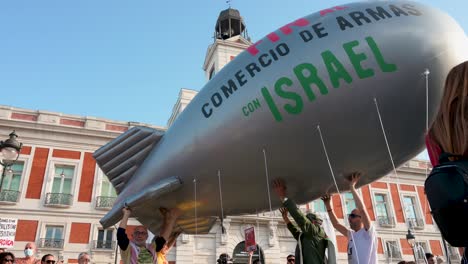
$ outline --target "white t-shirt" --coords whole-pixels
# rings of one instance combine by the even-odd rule
[[[367,232],[364,227],[357,232],[353,230],[348,230],[348,264],[377,264],[377,241],[375,230],[372,224]]]

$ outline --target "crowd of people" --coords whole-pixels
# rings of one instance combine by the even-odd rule
[[[24,249],[24,253],[25,257],[23,258],[16,258],[14,254],[11,252],[6,251],[6,249],[2,249],[3,252],[0,253],[0,264],[60,264],[64,261],[56,259],[54,255],[48,254],[43,255],[40,259],[36,258],[37,250],[36,246],[34,242],[30,242],[25,245]],[[91,263],[90,255],[86,252],[81,252],[77,257],[78,264],[87,264]]]

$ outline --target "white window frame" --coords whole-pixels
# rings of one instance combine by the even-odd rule
[[[74,167],[74,174],[72,178],[71,189],[71,194],[74,202],[76,202],[78,197],[77,192],[78,194],[78,183],[80,179],[81,171],[81,160],[76,160],[57,158],[51,158],[48,165],[46,173],[47,180],[44,189],[43,193],[46,194],[52,192],[53,183],[55,175],[55,170],[56,166],[70,166]],[[53,152],[53,148],[49,151]],[[85,155],[80,155],[83,156]]]
[[[111,242],[113,246],[118,246],[113,244],[116,243],[117,235],[117,229],[113,226],[105,229],[99,224],[94,224],[93,226],[93,230],[92,241],[91,241],[93,244],[91,248],[91,250],[98,251],[107,251],[112,250],[112,246],[111,249],[105,248],[97,248],[94,244],[95,242],[93,241],[98,241],[99,230],[113,230],[113,234]],[[106,241],[108,240],[103,240]]]
[[[25,157],[21,155],[20,155],[18,159],[19,162],[23,162],[23,164],[24,164],[20,182],[19,189],[18,191],[20,192],[18,199],[18,203],[20,203],[22,199],[24,199],[26,194],[26,190],[24,190],[27,185],[25,182],[27,182],[29,179],[30,171],[30,167],[31,165],[29,161],[30,160],[29,156]],[[4,167],[2,165],[2,170],[1,168],[0,173],[4,173],[3,172]]]
[[[49,250],[63,250],[67,244],[66,237],[70,234],[66,233],[68,232],[68,227],[67,223],[61,222],[42,222],[40,226],[41,227],[39,233],[38,232],[39,237],[37,238],[41,239],[41,240],[46,238],[47,228],[47,226],[59,226],[63,227],[63,247],[62,249],[58,249],[52,248]]]
[[[415,205],[414,203],[415,209],[416,219],[422,219],[422,222],[425,227],[426,223],[422,213],[421,202],[420,202],[418,193],[412,192],[401,192],[400,190],[400,199],[403,213],[405,222],[409,229],[409,226],[407,220],[408,218],[404,201],[404,197],[413,197],[414,199]]]
[[[319,211],[315,211],[315,204],[318,203],[322,202],[323,204],[323,202],[320,198],[318,199],[317,199],[313,201],[312,200],[309,204],[309,210],[314,213],[321,212]],[[327,211],[326,207],[325,206],[324,204],[324,211],[322,211],[326,213]]]
[[[103,171],[97,166],[96,167],[95,176],[96,176],[94,181],[93,196],[94,202],[96,202],[97,197],[100,196],[104,196],[101,192],[103,179],[106,177]],[[112,187],[115,189],[115,186],[114,188],[111,182]],[[117,196],[115,197],[118,197],[118,193]],[[109,181],[110,183],[110,180]],[[116,192],[117,194],[117,191]]]
[[[387,250],[387,242],[395,242],[398,250],[399,252],[401,257],[399,258],[391,258],[394,260],[401,260],[403,257],[402,248],[399,239],[393,239],[387,238],[389,239],[383,239],[382,237],[382,245],[384,252],[385,257],[388,258],[389,258]]]
[[[73,174],[75,171],[75,167],[64,165],[56,165],[55,170],[53,171],[55,171],[52,184],[52,189],[53,189],[56,178],[60,180],[59,193],[64,193],[64,187],[65,179],[70,180],[73,182],[73,178],[74,174],[69,177],[64,173],[65,169],[71,168],[73,170]],[[57,177],[56,173],[61,170],[59,169],[62,168],[62,173]],[[69,193],[70,195],[72,191],[73,193],[73,188],[71,188]]]
[[[428,241],[426,240],[419,240],[419,239],[415,241],[416,245],[415,243],[414,254],[417,256],[418,264],[421,259],[425,259],[425,255],[424,254],[423,258],[419,258],[418,252],[423,255],[423,252],[424,250],[424,253],[429,253],[431,252],[427,250],[430,249],[429,245],[430,245]],[[417,242],[418,243],[423,243],[426,245],[423,247],[423,251],[420,251],[422,250],[418,247],[416,247]]]
[[[394,207],[391,194],[388,190],[380,189],[376,190],[372,190],[371,193],[371,198],[374,211],[375,219],[377,219],[375,221],[378,225],[378,217],[376,207],[377,209],[377,204],[375,199],[375,195],[378,194],[382,194],[386,196],[387,210],[388,217],[392,219],[395,226],[396,226],[395,208]]]
[[[350,193],[352,196],[352,192],[350,191],[346,191],[348,192],[344,192],[340,193],[340,197],[342,205],[343,217],[344,226],[348,227],[351,225],[349,225],[347,209],[345,201],[345,193]],[[356,190],[361,198],[362,200],[363,198],[362,194],[361,189],[358,189]]]
[[[342,192],[340,195],[341,202],[342,204],[343,214],[345,219],[347,219],[348,215],[345,201],[345,193],[350,193],[351,195],[353,194],[349,191],[345,192]],[[361,189],[357,189],[357,191],[359,195],[361,198],[362,200],[362,194]]]

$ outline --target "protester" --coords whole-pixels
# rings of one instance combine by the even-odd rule
[[[435,119],[430,128],[426,137],[426,146],[431,163],[434,167],[439,164],[439,158],[442,153],[448,153],[468,159],[468,115],[467,111],[468,97],[468,61],[465,61],[450,70],[445,81],[444,91],[439,108],[438,112]],[[461,212],[459,213],[466,216],[467,212]]]
[[[441,152],[446,152],[457,155],[468,157],[468,117],[466,107],[468,103],[468,60],[452,68],[446,79],[445,84],[444,91],[438,112],[435,119],[430,128],[426,140],[427,150],[433,167],[438,164],[438,159]]]
[[[230,257],[227,253],[222,253],[221,255],[220,253],[219,259],[217,261],[218,264],[231,264],[233,263],[231,258]]]
[[[177,207],[176,209],[168,210],[164,208],[160,208],[160,211],[163,216],[163,224],[161,228],[160,235],[155,237],[157,260],[157,264],[168,264],[166,257],[166,255],[174,245],[178,237],[182,233],[179,231],[173,231],[176,220],[180,216],[181,212]]]
[[[360,180],[361,173],[353,173],[349,179],[350,189],[354,199],[357,208],[351,211],[351,214],[348,215],[348,220],[351,230],[339,223],[331,205],[331,196],[327,195],[322,197],[331,221],[334,227],[348,239],[348,263],[353,264],[377,264],[377,252],[376,233],[363,202],[355,187],[356,183]]]
[[[131,210],[128,208],[122,208],[123,216],[117,232],[117,238],[118,244],[121,250],[121,257],[124,264],[150,263],[167,264],[166,253],[173,245],[180,232],[173,233],[173,228],[177,219],[182,212],[176,208],[170,210],[162,209],[160,210],[163,215],[163,223],[159,235],[155,237],[155,238],[151,244],[147,244],[146,241],[148,238],[148,231],[146,227],[142,226],[137,226],[133,233],[133,240],[129,240],[125,231],[127,227],[128,220],[131,214]]]
[[[14,264],[15,262],[15,257],[13,253],[9,252],[4,252],[0,253],[0,264]]]
[[[289,230],[298,243],[295,254],[295,258],[300,263],[310,264],[315,263],[325,263],[326,258],[325,254],[326,248],[332,243],[327,238],[326,234],[321,226],[322,220],[317,215],[310,213],[306,216],[299,210],[294,202],[286,197],[286,193],[287,185],[281,180],[278,179],[273,182],[273,189],[285,207],[280,210]],[[288,218],[288,210],[295,221],[297,225],[293,224]],[[336,259],[332,256],[329,255],[329,261],[335,263]]]
[[[78,264],[84,264],[91,263],[91,260],[89,254],[86,252],[81,252],[80,254],[79,252],[78,259]]]
[[[425,257],[428,264],[435,264],[435,262],[434,255],[430,253],[425,253]]]
[[[55,264],[56,262],[55,257],[51,254],[48,254],[44,255],[41,259],[41,264]]]
[[[41,260],[36,258],[37,248],[36,249],[36,244],[33,242],[29,242],[25,245],[24,249],[24,253],[25,257],[23,258],[18,258],[16,261],[17,264],[37,264],[41,263]]]
[[[287,259],[287,264],[291,264],[295,263],[295,256],[291,254],[287,256],[286,261]]]

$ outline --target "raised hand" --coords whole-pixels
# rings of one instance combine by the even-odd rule
[[[273,189],[280,199],[282,199],[286,197],[286,184],[280,179],[275,179],[273,182]]]
[[[355,188],[356,183],[358,182],[361,176],[361,173],[359,172],[355,172],[353,173],[352,173],[350,178],[349,180],[350,188]]]

